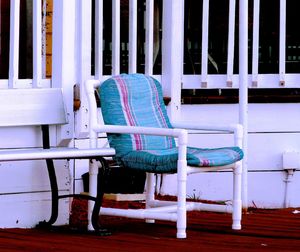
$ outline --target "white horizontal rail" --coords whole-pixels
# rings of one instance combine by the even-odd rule
[[[233,207],[230,205],[222,205],[210,204],[200,203],[194,202],[192,207],[190,207],[194,210],[209,211],[219,212],[232,213],[233,211]]]
[[[151,212],[151,209],[149,210],[126,209],[107,208],[102,207],[99,214],[103,215],[116,216],[129,218],[146,219],[164,220],[176,222],[177,220],[177,214],[175,213],[163,213]]]
[[[32,79],[18,79],[14,81],[16,82],[15,83],[14,87],[17,88],[25,88],[23,89],[31,88],[32,86]],[[50,88],[51,86],[51,80],[49,79],[42,79],[40,85],[41,88]],[[0,80],[0,89],[7,89],[9,85],[9,80],[7,79],[2,79],[4,80]]]
[[[278,88],[279,74],[259,74],[258,76],[259,88]],[[224,89],[228,88],[227,83],[227,75],[223,74],[217,75],[208,75],[209,88],[224,88]],[[182,75],[182,88],[187,89],[199,89],[199,82],[201,82],[201,75]],[[285,86],[289,88],[300,88],[300,74],[294,73],[285,73]],[[234,74],[232,78],[233,83],[232,84],[232,88],[239,88],[239,78],[238,74]],[[247,80],[249,89],[252,87],[252,76],[250,73]]]
[[[222,212],[231,213],[232,213],[232,205],[226,205],[228,204],[223,205],[223,204],[218,205],[214,204],[210,204],[199,202],[188,202],[186,203],[187,211],[199,210],[206,211]],[[152,200],[149,205],[153,207],[164,206],[170,206],[170,204],[176,205],[177,202],[175,200],[174,202],[157,200]],[[196,169],[200,167],[195,168]]]

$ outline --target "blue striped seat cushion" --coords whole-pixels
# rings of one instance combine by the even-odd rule
[[[169,121],[163,99],[162,89],[160,83],[152,77],[141,74],[123,74],[115,76],[103,82],[99,88],[102,115],[105,124],[114,125],[142,126],[146,127],[167,128],[172,128],[172,127]],[[172,137],[162,136],[155,136],[135,134],[108,134],[108,139],[111,147],[115,148],[117,157],[125,154],[131,151],[138,150],[142,150],[167,149],[175,147],[175,142]]]
[[[120,158],[120,162],[122,162],[125,167],[133,169],[142,170],[149,172],[160,173],[175,173],[177,170],[178,148],[170,148],[172,149],[154,150],[150,150],[132,151]],[[243,153],[241,149],[237,147],[230,147],[210,149],[206,149],[187,147],[187,164],[191,166],[205,167],[209,167],[226,165],[231,164],[240,160],[243,158]]]

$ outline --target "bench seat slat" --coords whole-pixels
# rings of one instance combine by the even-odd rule
[[[74,148],[59,147],[59,148],[44,149],[40,148],[28,149],[0,150],[0,162],[7,161],[35,160],[52,159],[60,159],[79,158],[77,159],[84,158],[90,158],[100,156],[111,156],[115,155],[115,151],[113,148],[109,148],[81,149]]]

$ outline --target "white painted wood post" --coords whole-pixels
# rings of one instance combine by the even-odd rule
[[[244,157],[242,163],[243,174],[242,193],[242,200],[243,208],[248,209],[248,193],[247,189],[248,185],[247,179],[247,158],[248,136],[248,0],[240,0],[239,3],[239,95],[240,99],[239,104],[239,121],[243,126],[243,135],[244,133],[243,143]]]
[[[171,97],[170,108],[170,116],[171,120],[175,120],[180,117],[181,97],[182,76],[183,70],[183,55],[184,21],[184,0],[164,0],[163,3],[163,23],[162,46],[162,83],[164,94]]]
[[[76,55],[74,47],[75,35],[75,7],[76,1],[72,0],[53,0],[53,26],[56,29],[53,29],[52,66],[52,87],[62,87],[64,91],[64,96],[69,122],[67,125],[61,126],[61,128],[58,132],[58,143],[65,140],[68,141],[74,137],[74,125],[73,102],[73,87],[76,82],[76,68],[75,59]]]
[[[162,39],[162,74],[161,81],[163,89],[164,96],[170,96],[171,98],[169,114],[171,121],[174,121],[180,118],[181,108],[181,91],[182,85],[183,63],[183,51],[184,29],[184,0],[163,0],[163,18],[162,24],[163,28]],[[165,183],[163,183],[160,193],[164,194]]]
[[[79,85],[80,93],[80,98],[81,104],[80,109],[76,112],[75,117],[75,134],[78,138],[82,138],[88,136],[88,123],[89,119],[88,114],[88,104],[84,84],[87,79],[91,79],[91,42],[92,38],[91,31],[92,17],[92,13],[91,9],[92,4],[91,0],[87,0],[83,1],[76,1],[77,5],[76,20],[76,31],[77,35],[76,40],[76,46],[75,50],[77,59],[75,68],[76,72],[76,80],[75,84]]]

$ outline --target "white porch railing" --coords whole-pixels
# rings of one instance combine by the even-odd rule
[[[7,89],[30,88],[40,88],[63,87],[66,91],[64,94],[67,106],[68,115],[70,116],[68,125],[64,125],[59,133],[58,142],[63,139],[68,139],[72,138],[74,129],[73,122],[73,117],[71,113],[73,110],[73,86],[75,82],[73,74],[67,71],[61,72],[66,67],[61,67],[62,58],[66,59],[65,55],[61,53],[63,46],[63,40],[69,42],[66,37],[67,32],[63,38],[59,32],[63,30],[59,28],[53,30],[53,53],[53,66],[52,77],[54,81],[46,78],[46,50],[51,51],[51,44],[46,38],[46,25],[47,11],[46,4],[52,5],[52,0],[38,0],[30,1],[10,0],[10,2],[6,2],[6,9],[10,9],[9,18],[9,42],[8,71],[7,79],[0,79],[0,89]],[[32,55],[26,55],[26,64],[20,63],[21,54],[21,44],[25,42],[29,49],[32,44]],[[54,12],[55,18],[55,23],[53,26],[61,27],[69,24],[64,24],[57,18],[59,15],[68,16],[64,13],[60,13],[60,3],[58,2],[55,6],[56,11]],[[26,16],[27,23],[26,28],[26,38],[20,37],[23,20],[20,15]],[[25,69],[27,65],[31,65],[28,69],[32,69],[32,73],[26,73],[27,78],[21,77],[20,72]],[[63,80],[62,73],[72,77],[72,82]],[[70,4],[68,9],[71,10],[74,5]],[[1,8],[0,15],[5,15]],[[26,15],[20,11],[22,6],[22,11],[26,11]],[[3,1],[0,6],[4,8]],[[68,47],[72,50],[72,44]],[[67,66],[73,66],[70,62]],[[69,11],[69,16],[73,12]],[[70,39],[74,44],[74,39]],[[1,49],[6,51],[6,48]],[[68,51],[69,56],[71,55]],[[25,57],[23,52],[23,57]]]
[[[238,74],[234,72],[235,55],[234,51],[237,31],[235,31],[236,10],[237,0],[228,0],[228,11],[227,60],[226,65],[227,69],[225,74],[210,74],[208,70],[208,65],[214,60],[210,57],[209,50],[210,39],[209,26],[211,21],[209,15],[212,1],[208,0],[204,0],[200,16],[198,25],[202,35],[198,50],[200,56],[201,70],[201,74],[185,74],[181,70],[182,80],[182,88],[188,89],[211,88],[239,88],[239,79]],[[136,72],[138,68],[137,65],[137,52],[138,48],[137,41],[139,37],[145,36],[145,51],[144,72],[148,74],[153,74],[154,33],[158,27],[154,27],[155,4],[155,0],[145,0],[145,17],[144,24],[145,34],[141,34],[137,32],[138,3],[137,0],[128,0],[129,4],[128,31],[128,46],[121,40],[120,25],[120,18],[121,2],[118,0],[112,0],[112,19],[111,62],[111,74],[116,74],[120,73],[121,60],[120,53],[120,43],[128,49],[128,68],[127,72]],[[278,41],[278,73],[265,73],[263,74],[259,72],[260,48],[260,16],[268,13],[262,13],[260,8],[261,0],[254,0],[252,9],[253,13],[249,13],[252,18],[252,31],[250,35],[253,43],[248,45],[252,47],[250,64],[252,69],[248,77],[248,86],[251,88],[279,88],[283,87],[294,88],[300,88],[299,80],[300,78],[300,73],[286,73],[286,0],[280,0],[278,25],[280,29]],[[95,1],[96,21],[90,20],[90,16],[87,16],[90,22],[95,22],[96,26],[95,41],[95,75],[96,77],[103,76],[103,15],[103,1],[99,0]],[[183,35],[184,15],[183,18],[175,23],[177,32]],[[180,64],[184,65],[183,58],[179,55],[184,53],[181,48],[181,51],[177,51],[177,57],[176,61],[181,60]],[[162,43],[167,40],[168,32],[163,29],[162,34]],[[168,12],[164,11],[162,23],[166,23]],[[92,1],[87,1],[83,5],[92,5]],[[164,0],[163,5],[168,7],[168,0]],[[182,6],[185,4],[185,0],[180,0]],[[161,48],[164,53],[169,49]],[[247,29],[251,24],[248,23]]]
[[[50,80],[44,79],[45,73],[45,65],[42,64],[43,58],[43,53],[42,49],[45,50],[46,46],[42,44],[46,40],[41,38],[46,35],[41,32],[46,29],[42,26],[46,24],[43,20],[46,15],[42,16],[42,0],[38,0],[32,1],[32,6],[28,6],[32,8],[32,53],[33,51],[32,60],[32,68],[33,70],[32,79],[19,79],[19,67],[23,67],[19,65],[20,46],[20,0],[10,0],[10,19],[9,62],[9,68],[8,79],[0,79],[0,88],[33,88],[50,87]]]
[[[45,37],[43,25],[45,25],[41,10],[44,10],[45,1],[37,0],[32,2],[33,21],[32,30],[33,56],[32,65],[33,73],[31,79],[19,79],[20,0],[11,0],[10,15],[9,70],[8,79],[0,79],[0,88],[17,88],[22,87],[31,88],[51,86],[50,80],[45,79],[45,66],[44,62],[45,52]],[[180,87],[189,89],[210,88],[239,88],[239,76],[233,72],[234,59],[235,35],[236,6],[237,0],[228,0],[228,23],[227,70],[226,74],[209,74],[208,69],[209,60],[208,46],[210,42],[209,26],[210,20],[209,13],[211,1],[204,0],[202,8],[202,20],[199,20],[199,28],[202,32],[201,46],[198,50],[201,57],[201,74],[183,74],[182,65],[180,72]],[[81,83],[86,79],[91,77],[91,50],[94,54],[95,60],[95,78],[106,78],[103,73],[103,0],[95,0],[95,20],[92,20],[92,0],[83,1],[70,1],[66,4],[70,6],[77,4],[76,23],[77,35],[77,49],[79,60],[77,66],[77,82]],[[262,88],[277,88],[281,87],[300,88],[300,73],[286,73],[286,50],[287,46],[286,39],[286,0],[280,0],[279,28],[280,26],[279,49],[278,73],[259,74],[260,32],[260,22],[259,18],[262,14],[260,8],[261,0],[253,0],[253,19],[251,73],[249,73],[247,82],[249,87]],[[128,48],[128,72],[137,72],[137,54],[138,46],[137,41],[140,36],[145,36],[145,50],[144,73],[153,74],[154,32],[155,34],[154,20],[155,12],[154,8],[155,0],[145,0],[145,18],[144,23],[145,35],[137,33],[138,0],[129,0],[129,8],[128,45],[124,46]],[[121,4],[120,0],[112,0],[112,30],[111,51],[112,55],[111,66],[111,74],[120,73],[120,42],[120,16]],[[168,11],[164,9],[163,18],[162,44],[166,45],[162,49],[164,62],[162,71],[167,71],[167,64],[183,64],[182,49],[177,48],[176,57],[172,62],[167,62],[165,58],[170,51],[168,47],[173,47],[174,41],[169,40],[168,31],[163,28],[168,26]],[[179,35],[183,36],[184,15],[183,10],[179,21],[175,20],[176,30]],[[91,46],[91,23],[95,21],[95,47],[93,52]],[[171,96],[171,88],[165,80],[163,83],[166,94]],[[185,0],[177,0],[174,4],[180,3],[183,9]],[[167,0],[163,0],[163,5],[167,7],[172,4]],[[180,104],[180,97],[172,98]],[[177,39],[183,40],[177,35]],[[175,91],[172,95],[176,96]]]

